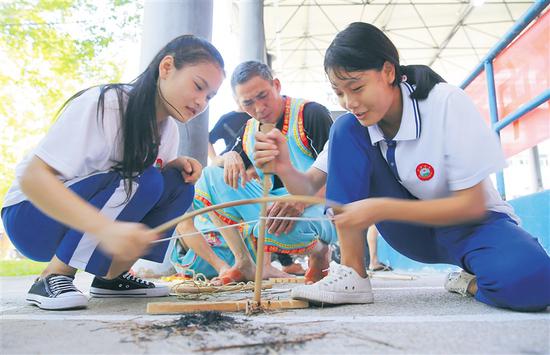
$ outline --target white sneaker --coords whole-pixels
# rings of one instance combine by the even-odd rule
[[[474,296],[467,292],[467,288],[471,281],[475,279],[475,275],[470,274],[462,270],[463,271],[457,272],[452,272],[448,274],[444,286],[445,289],[449,292],[457,293],[463,296]]]
[[[373,295],[370,280],[369,278],[362,278],[356,271],[349,267],[332,262],[330,268],[328,275],[316,283],[309,285],[299,286],[292,289],[291,294],[291,298],[306,300],[316,303],[331,304],[345,304],[349,303],[364,304],[373,303]]]

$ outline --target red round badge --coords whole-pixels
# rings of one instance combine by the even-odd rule
[[[420,163],[416,168],[416,174],[418,178],[422,181],[426,181],[431,179],[434,175],[434,169],[430,164],[426,163]]]

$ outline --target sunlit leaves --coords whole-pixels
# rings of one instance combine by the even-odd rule
[[[102,83],[119,81],[125,64],[118,52],[122,43],[135,42],[140,34],[140,26],[142,5],[140,1],[119,0],[18,0],[0,2],[0,79],[0,180],[0,202],[11,183],[15,165],[43,136],[53,121],[55,114],[64,101],[74,93],[84,88]]]

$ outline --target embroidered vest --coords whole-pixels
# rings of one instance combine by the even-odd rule
[[[287,141],[291,163],[298,171],[305,172],[312,165],[315,159],[310,150],[310,143],[304,131],[303,118],[304,105],[308,102],[304,100],[286,97],[284,105],[284,112],[282,132],[285,136]],[[247,121],[243,137],[243,149],[252,163],[254,162],[253,155],[254,155],[255,133],[259,131],[260,124],[258,120],[252,118]],[[257,169],[260,178],[264,177],[261,171]]]

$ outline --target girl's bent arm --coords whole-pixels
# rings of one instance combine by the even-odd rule
[[[278,174],[290,194],[299,195],[315,195],[324,185],[326,181],[326,174],[322,171],[314,167],[310,167],[304,174],[291,166]]]
[[[103,225],[113,222],[101,214],[96,208],[87,203],[77,195],[65,187],[61,181],[56,177],[56,171],[35,155],[25,170],[20,180],[21,189],[33,204],[50,217],[78,230],[96,234]]]
[[[372,198],[359,201],[349,204],[344,208],[344,212],[335,218],[336,224],[368,228],[371,224],[387,220],[417,223],[438,226],[453,225],[482,219],[486,212],[484,192],[482,182],[470,188],[454,192],[452,196],[440,199],[416,201],[387,198]]]

